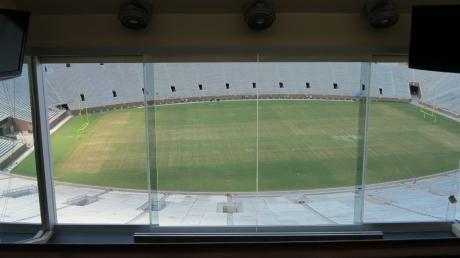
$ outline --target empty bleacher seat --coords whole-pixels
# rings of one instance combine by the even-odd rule
[[[0,138],[0,157],[3,157],[5,155],[14,148],[15,144],[15,142],[11,140],[1,137]]]

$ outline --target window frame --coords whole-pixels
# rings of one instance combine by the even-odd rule
[[[173,226],[158,226],[154,224],[134,225],[121,225],[58,224],[54,191],[53,173],[48,124],[42,71],[41,65],[48,63],[98,63],[123,62],[130,63],[135,62],[148,63],[156,60],[150,56],[92,57],[70,57],[32,56],[25,59],[29,61],[30,73],[30,87],[33,122],[37,169],[37,183],[39,191],[40,208],[42,224],[2,223],[0,233],[30,233],[39,232],[30,242],[38,242],[44,239],[47,232],[54,232],[63,234],[70,233],[124,233],[131,234],[143,232],[186,233],[254,233],[254,229],[257,227],[257,232],[276,232],[280,233],[295,232],[325,232],[330,233],[360,231],[379,231],[386,233],[427,232],[450,231],[455,221],[424,222],[399,222],[377,223],[367,223],[363,221],[364,207],[362,203],[356,216],[356,206],[355,210],[355,224],[345,225],[292,226],[214,226],[195,227]],[[407,56],[398,55],[394,56],[389,56],[373,56],[363,63],[369,64],[368,76],[366,86],[370,81],[370,71],[372,63],[381,62],[407,62]],[[361,184],[356,191],[363,191],[358,195],[362,197],[360,202],[364,202],[365,180],[365,172],[362,177]],[[367,137],[367,119],[370,87],[366,87],[367,94],[365,106],[366,110],[365,127]],[[166,62],[162,58],[160,62]]]

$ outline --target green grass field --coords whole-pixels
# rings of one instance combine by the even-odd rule
[[[257,146],[256,101],[229,101],[159,106],[155,107],[156,127],[158,190],[197,191],[252,191],[256,190]],[[260,191],[305,189],[331,187],[350,186],[355,184],[359,160],[358,149],[359,104],[355,102],[329,101],[266,100],[259,102],[259,146],[258,179]],[[143,189],[147,188],[144,121],[144,109],[130,109],[90,114],[90,125],[83,136],[78,137],[76,132],[80,125],[79,117],[74,117],[52,135],[52,145],[55,180],[60,181],[102,186]],[[369,130],[369,157],[367,183],[374,183],[428,175],[456,169],[460,159],[460,124],[439,115],[437,124],[422,118],[418,108],[406,103],[372,102],[370,107]],[[15,174],[35,176],[34,158],[32,154],[14,169]],[[155,115],[151,107],[149,116]]]

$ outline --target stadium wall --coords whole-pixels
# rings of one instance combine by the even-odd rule
[[[10,130],[11,121],[10,117],[6,117],[6,118],[0,121],[0,136],[5,136]]]
[[[433,109],[435,108],[436,112],[438,112],[446,115],[450,117],[460,118],[460,114],[453,112],[450,111],[443,108],[435,107],[434,106],[428,103],[425,103],[421,102],[420,105],[424,106],[429,109]]]
[[[212,101],[231,100],[260,99],[264,100],[277,99],[302,99],[309,100],[307,99],[328,100],[336,100],[351,101],[355,101],[360,99],[360,97],[352,96],[330,95],[322,95],[300,94],[272,94],[268,95],[235,95],[229,96],[227,95],[219,96],[193,97],[189,98],[182,98],[172,99],[156,100],[152,102],[156,105],[167,104],[193,102]],[[371,97],[372,100],[388,101],[397,102],[402,102],[407,103],[411,101],[410,99],[387,98],[385,97]],[[152,103],[150,100],[149,104]]]
[[[9,118],[4,120],[0,122],[0,128],[6,125],[6,126],[13,125],[16,131],[31,132],[33,131],[33,126],[31,122],[22,120],[21,119],[9,117]],[[0,156],[0,170],[5,168],[9,166],[13,162],[22,155],[28,150],[27,146],[23,144],[19,148],[15,148],[12,153],[8,153],[8,155]],[[50,129],[52,129],[66,118],[69,115],[65,112],[64,112],[53,118],[50,122]]]
[[[144,106],[144,102],[137,101],[137,102],[124,103],[116,104],[106,105],[95,107],[91,107],[86,109],[89,113],[99,112],[103,111],[107,111],[117,109],[125,109],[130,108],[143,107]],[[84,109],[74,109],[70,111],[71,116],[72,115],[79,115],[80,111],[83,111]]]
[[[49,123],[50,130],[51,130],[65,119],[68,115],[68,113],[66,112],[64,112],[60,114],[51,120]]]
[[[354,101],[361,99],[355,96],[326,95],[289,94],[273,94],[271,95],[234,95],[212,96],[199,97],[181,98],[171,99],[153,100],[147,101],[147,105],[162,105],[184,103],[205,102],[209,101],[214,102],[233,100],[254,100],[258,99],[265,100],[285,99],[302,100],[331,100]],[[125,103],[113,105],[108,105],[97,107],[88,108],[87,110],[89,113],[113,110],[118,109],[135,108],[144,106],[144,102],[133,102],[131,103]],[[372,97],[369,99],[376,101],[385,101],[405,103],[410,103],[412,99],[406,99],[382,97]],[[77,109],[70,111],[71,114],[75,116],[80,114],[81,109]]]
[[[12,121],[17,131],[23,131],[32,132],[33,128],[32,123],[30,121],[26,121],[16,118],[12,118]]]

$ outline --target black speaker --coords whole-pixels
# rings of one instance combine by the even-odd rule
[[[134,30],[140,30],[146,28],[149,24],[151,18],[152,12],[152,7],[150,3],[135,0],[125,3],[121,3],[118,15],[118,19],[120,20],[121,24],[127,28]]]
[[[263,30],[271,27],[274,22],[276,18],[275,12],[273,8],[266,2],[262,1],[258,1],[253,4],[245,11],[244,16],[245,21],[252,30]]]
[[[377,28],[386,28],[392,26],[398,22],[399,18],[399,14],[398,9],[396,3],[392,0],[367,0],[364,9],[369,23],[372,27]]]

